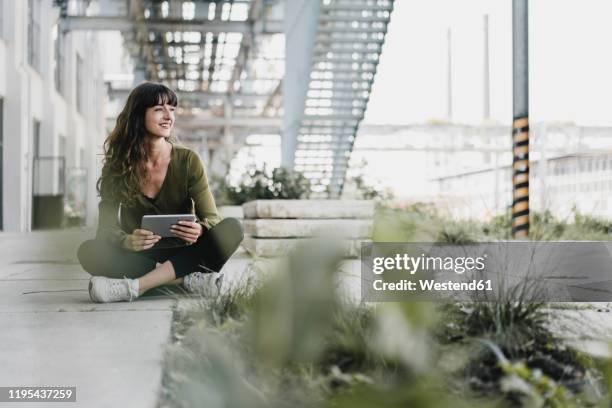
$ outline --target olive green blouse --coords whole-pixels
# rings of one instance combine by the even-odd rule
[[[105,188],[101,188],[101,199],[99,205],[99,222],[96,238],[105,240],[113,245],[120,246],[124,238],[135,229],[140,228],[142,215],[181,214],[191,213],[196,215],[198,221],[205,229],[209,229],[220,221],[216,206],[210,189],[205,171],[199,156],[189,148],[172,144],[171,156],[166,175],[158,195],[152,199],[140,193],[135,204],[128,206],[122,204],[104,192]],[[162,238],[153,248],[167,248],[187,245],[184,241],[177,237]],[[101,179],[101,186],[105,186],[105,180]]]

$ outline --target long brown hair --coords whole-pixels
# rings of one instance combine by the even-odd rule
[[[115,127],[104,142],[104,158],[101,176],[98,180],[96,186],[98,193],[102,196],[109,196],[125,204],[132,204],[136,199],[144,173],[144,165],[148,158],[147,151],[145,147],[146,136],[145,121],[145,113],[148,108],[161,104],[168,104],[176,107],[178,103],[177,95],[170,89],[164,85],[150,82],[146,82],[139,85],[130,92],[126,104],[117,118]]]

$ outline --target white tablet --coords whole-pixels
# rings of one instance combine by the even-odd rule
[[[175,237],[175,235],[169,230],[172,225],[178,224],[178,221],[190,221],[194,222],[197,217],[193,214],[168,214],[166,215],[143,215],[141,223],[141,228],[152,232],[162,237]]]

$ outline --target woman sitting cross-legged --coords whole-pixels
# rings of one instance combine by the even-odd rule
[[[101,198],[99,205],[99,223],[95,239],[82,243],[78,250],[78,258],[83,268],[92,275],[89,285],[89,292],[92,302],[132,301],[148,290],[165,284],[181,284],[189,292],[212,296],[219,291],[222,280],[220,270],[239,245],[243,238],[242,224],[231,217],[220,221],[201,160],[196,153],[178,144],[171,135],[174,124],[177,98],[173,91],[161,84],[144,83],[132,90],[114,128],[104,143],[104,164],[97,188]],[[181,214],[195,213],[197,222],[181,221],[171,229],[174,237],[162,238],[152,232],[140,228],[142,215]]]

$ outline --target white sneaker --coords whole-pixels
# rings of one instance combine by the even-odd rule
[[[131,301],[135,299],[139,296],[139,284],[137,279],[129,279],[124,277],[123,279],[113,279],[99,276],[95,276],[90,279],[89,288],[90,297],[93,302],[104,303],[122,301]]]
[[[214,297],[218,296],[221,290],[224,275],[220,273],[208,273],[194,272],[184,277],[183,286],[190,293],[199,294],[205,297]]]

